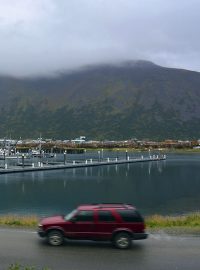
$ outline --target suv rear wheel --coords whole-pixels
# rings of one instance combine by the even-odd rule
[[[57,230],[53,230],[49,232],[47,237],[48,241],[49,244],[53,246],[59,246],[63,244],[64,240],[63,234],[59,231]]]
[[[125,232],[120,232],[122,233],[118,233],[114,236],[113,243],[115,246],[116,247],[120,249],[126,249],[130,248],[132,243],[131,238],[129,234]]]

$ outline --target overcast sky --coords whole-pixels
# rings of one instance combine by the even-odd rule
[[[72,69],[89,64],[104,63],[138,59],[149,60],[161,65],[188,69],[200,71],[200,0],[0,0],[0,74],[6,74],[18,76],[53,74],[55,71]]]

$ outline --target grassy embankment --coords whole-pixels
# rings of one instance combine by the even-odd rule
[[[5,226],[18,227],[35,228],[37,225],[39,220],[37,216],[20,216],[10,215],[6,215],[4,216],[0,216],[0,226]]]
[[[161,230],[174,233],[185,233],[200,234],[200,211],[195,213],[179,216],[166,216],[154,215],[150,217],[146,218],[147,229],[151,231],[156,231]]]
[[[178,232],[187,232],[200,233],[200,212],[196,212],[198,213],[187,214],[189,215],[177,216],[166,216],[154,215],[146,218],[146,220],[147,230],[151,231],[164,230]],[[0,226],[18,227],[18,228],[22,227],[23,228],[36,228],[39,221],[38,217],[36,216],[29,216],[21,217],[9,215],[5,215],[7,216],[0,216]]]
[[[36,268],[34,266],[24,266],[17,263],[13,264],[11,264],[8,269],[9,270],[36,270]],[[39,268],[42,270],[49,270],[51,269],[44,267],[46,268],[41,268],[43,269]],[[37,267],[38,270],[40,270],[38,269]]]

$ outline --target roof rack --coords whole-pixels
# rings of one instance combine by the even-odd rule
[[[124,203],[96,203],[91,205],[97,206],[97,208],[105,208],[116,207],[116,208],[120,207],[124,207],[128,209],[131,207],[133,207],[133,206],[132,204]]]

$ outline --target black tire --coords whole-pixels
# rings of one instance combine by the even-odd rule
[[[47,238],[49,244],[53,246],[58,246],[62,245],[64,241],[64,237],[62,233],[63,232],[61,232],[58,230],[53,230],[49,232]]]
[[[114,236],[113,243],[116,248],[122,249],[126,249],[130,248],[132,244],[132,240],[130,235],[128,233],[124,232],[119,232],[121,233],[118,233]]]

